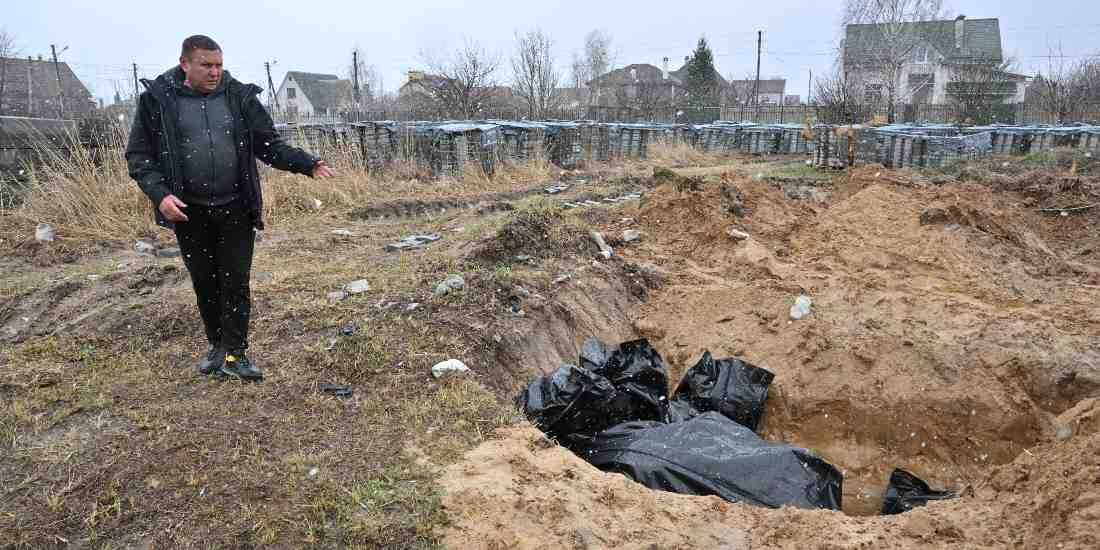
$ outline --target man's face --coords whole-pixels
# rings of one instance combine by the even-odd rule
[[[223,57],[221,51],[215,50],[196,49],[188,56],[180,57],[180,65],[186,76],[186,80],[191,88],[201,93],[211,93],[217,88],[222,75]]]

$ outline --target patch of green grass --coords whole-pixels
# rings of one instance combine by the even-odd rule
[[[786,162],[769,168],[764,171],[765,177],[777,177],[818,181],[826,181],[831,178],[830,174],[825,171],[819,170],[813,166],[806,165],[804,162]]]
[[[391,466],[378,474],[354,484],[347,489],[336,510],[338,521],[347,532],[375,547],[441,548],[436,539],[436,531],[446,525],[447,519],[442,507],[440,491],[431,484],[425,473],[414,467],[403,467]]]

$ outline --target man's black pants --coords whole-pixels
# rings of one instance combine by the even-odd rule
[[[242,350],[246,348],[250,310],[250,272],[254,249],[255,236],[249,213],[239,199],[228,205],[214,207],[191,205],[183,210],[190,221],[176,222],[175,229],[182,256],[190,274],[208,341],[229,350]]]

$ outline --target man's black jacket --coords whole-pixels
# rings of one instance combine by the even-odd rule
[[[129,174],[152,201],[157,224],[171,228],[174,224],[163,217],[158,207],[163,198],[170,194],[181,196],[183,189],[177,126],[177,88],[183,84],[184,72],[177,66],[151,81],[142,79],[146,90],[140,96],[126,151]],[[223,71],[229,108],[234,120],[233,130],[238,162],[240,195],[248,206],[254,227],[263,230],[261,185],[255,159],[259,159],[274,168],[310,176],[319,159],[302,150],[286,144],[274,127],[272,119],[257,97],[262,89],[254,84],[242,84]]]

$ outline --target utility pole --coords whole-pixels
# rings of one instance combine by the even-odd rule
[[[357,49],[353,49],[353,69],[352,73],[353,79],[353,100],[357,109],[359,108],[360,102],[359,70],[358,57],[358,53]]]
[[[755,105],[754,116],[754,122],[759,123],[759,95],[760,73],[760,67],[762,43],[762,31],[758,31],[758,51],[756,69],[756,79],[754,88],[753,99]]]
[[[51,50],[57,79],[58,89],[58,111],[60,120],[64,118],[64,93],[61,76],[58,59],[58,53],[55,45],[51,44]],[[62,50],[63,52],[67,47]]]
[[[33,58],[28,55],[27,60],[27,117],[33,117],[33,80],[32,76]]]
[[[273,84],[270,67],[272,63],[268,62],[264,62],[270,92],[270,96],[275,106],[275,110],[279,111],[280,109],[278,101],[277,92]]]
[[[806,105],[810,105],[812,94],[812,84],[813,78],[812,73],[812,69],[809,69],[808,91],[806,98]]]
[[[133,74],[134,95],[135,101],[135,105],[139,94],[139,82],[136,62],[132,64]]]

